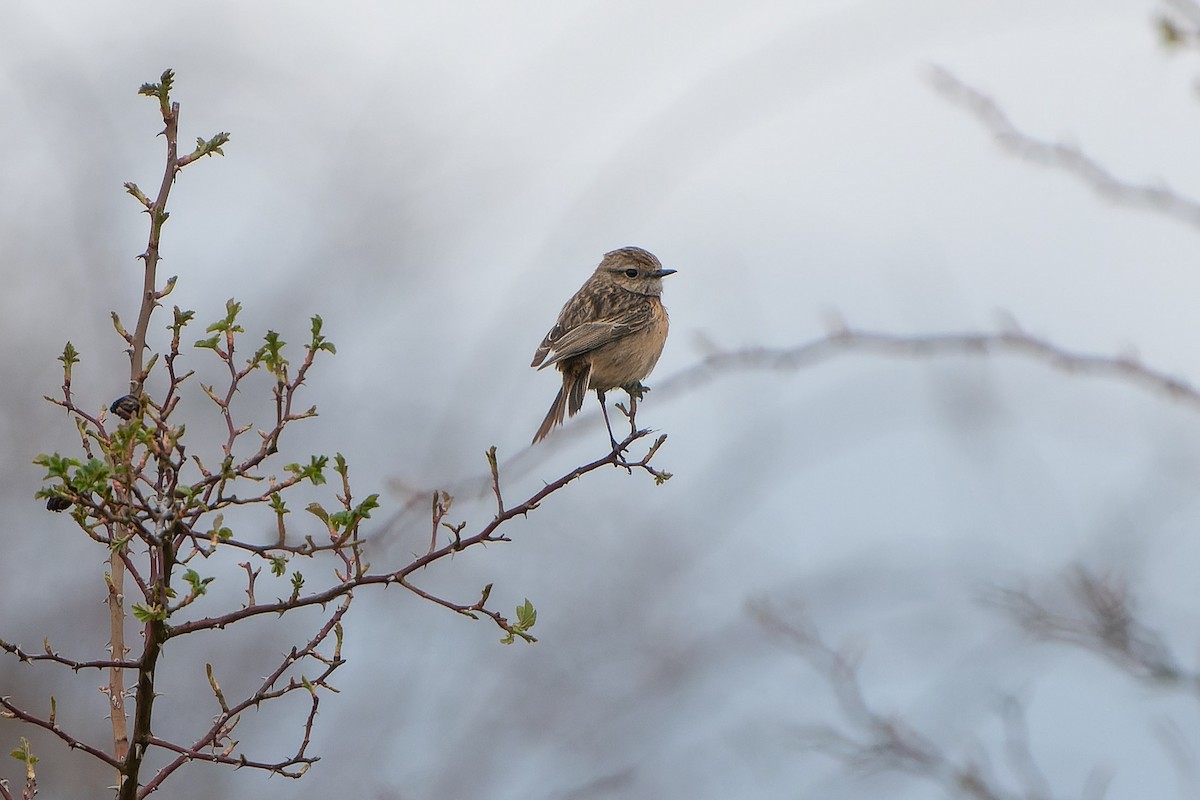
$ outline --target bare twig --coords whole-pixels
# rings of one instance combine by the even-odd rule
[[[41,717],[25,710],[14,703],[6,696],[0,696],[0,708],[3,708],[6,715],[50,732],[70,747],[86,753],[116,769],[121,769],[121,762],[101,749],[88,744],[77,738],[59,726],[56,721],[48,717]]]
[[[22,662],[36,662],[43,661],[55,663],[65,666],[76,672],[87,669],[130,669],[137,667],[137,662],[104,660],[79,661],[66,658],[52,651],[46,641],[43,653],[30,653],[11,643],[0,639],[0,649],[12,654]]]
[[[537,508],[542,501],[584,475],[607,466],[620,466],[641,469],[657,478],[658,474],[648,463],[656,447],[641,461],[626,464],[620,454],[632,444],[648,435],[650,431],[640,430],[632,433],[621,442],[619,448],[596,460],[576,468],[544,486],[520,503],[503,509],[476,533],[469,536],[459,536],[445,545],[434,547],[402,568],[384,573],[368,573],[349,577],[344,581],[315,593],[273,602],[254,604],[221,615],[184,622],[171,628],[171,636],[179,636],[197,631],[224,627],[244,619],[265,614],[276,615],[300,608],[325,604],[349,593],[360,586],[400,584],[423,597],[460,613],[467,610],[482,611],[506,632],[512,632],[506,620],[498,614],[470,605],[457,604],[417,589],[409,578],[413,574],[462,550],[489,542],[509,541],[508,537],[496,531],[515,517],[526,515]],[[434,515],[437,521],[440,507],[435,504]],[[437,531],[435,520],[434,536]]]
[[[1023,787],[1023,796],[1029,800],[1050,800],[1053,796],[1049,782],[1040,766],[1032,754],[1027,723],[1023,707],[1013,698],[1009,697],[1004,700],[1002,709],[1005,732],[1006,754],[1012,769]]]
[[[862,771],[895,770],[933,779],[948,786],[958,785],[968,789],[967,795],[982,800],[998,800],[1002,795],[984,783],[975,764],[955,765],[929,740],[898,718],[877,713],[868,703],[857,677],[856,665],[847,655],[828,646],[807,622],[786,621],[774,610],[764,604],[751,605],[751,612],[762,625],[776,636],[789,642],[830,684],[849,729],[845,731],[832,727],[805,728],[804,742]]]
[[[156,273],[159,260],[162,228],[168,218],[167,203],[176,175],[181,168],[178,152],[179,103],[167,100],[173,75],[169,69],[161,77],[161,83],[153,87],[159,99],[166,144],[166,164],[156,197],[150,202],[135,186],[127,185],[127,190],[145,206],[150,219],[150,232],[146,249],[139,258],[144,262],[143,285],[137,322],[130,344],[130,394],[140,406],[143,385],[146,377],[144,358],[149,323],[159,299],[170,291],[173,281],[161,293],[158,288]],[[143,654],[139,662],[135,704],[134,747],[130,749],[124,701],[125,697],[124,672],[120,667],[111,669],[108,694],[112,707],[111,717],[114,737],[114,754],[122,764],[118,772],[118,797],[122,800],[133,800],[136,794],[140,768],[150,730],[154,696],[154,670],[164,637],[162,621],[152,621],[146,624]],[[124,642],[124,548],[114,548],[110,561],[109,596],[112,658],[121,661],[127,651]],[[160,573],[165,587],[170,578],[171,565],[167,564]],[[132,533],[120,528],[122,538],[132,537]],[[129,490],[119,486],[117,490],[120,496]],[[129,505],[130,497],[123,496],[123,505]],[[132,455],[133,443],[131,439],[128,454]]]
[[[333,690],[327,682],[332,673],[345,662],[341,655],[341,621],[350,607],[351,599],[348,595],[303,648],[293,648],[273,671],[265,677],[256,691],[237,703],[228,703],[209,670],[209,680],[221,710],[208,730],[188,746],[155,737],[149,739],[148,744],[176,753],[177,757],[163,766],[138,794],[140,799],[157,790],[168,777],[189,761],[202,761],[263,770],[286,777],[299,778],[320,758],[307,755],[319,702],[316,687]],[[249,759],[243,754],[234,754],[238,744],[230,736],[241,714],[249,709],[291,693],[306,691],[311,695],[310,709],[304,725],[300,743],[292,756],[272,762]],[[321,667],[315,677],[292,678],[280,686],[281,679],[296,665],[306,660],[316,661]],[[332,634],[336,634],[337,644],[331,656],[323,656],[318,650]]]

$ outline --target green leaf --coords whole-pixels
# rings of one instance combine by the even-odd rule
[[[166,329],[173,331],[177,337],[181,330],[195,318],[195,312],[190,310],[181,310],[179,306],[173,306],[173,322]]]
[[[322,350],[336,355],[336,349],[333,343],[328,341],[325,336],[321,333],[323,322],[322,318],[318,315],[314,315],[311,319],[311,341],[308,347],[309,350],[314,351]]]
[[[67,480],[70,469],[82,466],[81,462],[73,458],[60,456],[57,452],[51,455],[41,454],[33,460],[33,464],[47,468],[47,473],[43,480],[59,479]]]
[[[523,605],[517,606],[516,611],[519,626],[527,630],[535,625],[537,616],[536,610],[528,599],[529,598],[525,598]]]
[[[79,363],[79,356],[78,352],[70,341],[66,341],[62,354],[57,358],[63,364],[65,380],[70,381],[73,364]]]
[[[19,741],[21,746],[9,752],[11,757],[31,767],[36,764],[39,760],[38,756],[33,755],[32,750],[28,741],[25,737],[21,737]],[[52,697],[52,714],[55,704]]]
[[[164,117],[169,113],[170,105],[169,95],[174,83],[174,71],[169,68],[161,74],[159,83],[143,83],[138,91],[139,95],[157,98],[160,104],[160,109]]]
[[[197,572],[192,569],[188,569],[184,574],[184,578],[191,588],[191,593],[197,596],[205,594],[207,590],[207,585],[215,579],[215,577],[201,578]]]
[[[51,455],[41,454],[34,459],[34,464],[47,468],[47,473],[43,480],[57,480],[62,482],[59,486],[40,489],[36,496],[40,498],[47,498],[75,494],[85,496],[95,493],[107,497],[109,493],[109,481],[111,472],[107,464],[99,459],[91,459],[85,464],[73,458],[64,457],[56,453]]]
[[[281,380],[286,380],[286,368],[289,362],[283,357],[282,352],[286,343],[279,336],[277,332],[269,330],[264,338],[265,343],[256,351],[250,362],[253,366],[261,362],[276,377]]]
[[[322,472],[327,465],[329,460],[327,456],[310,456],[310,464],[303,466],[297,463],[289,464],[284,467],[285,471],[288,471],[302,479],[307,479],[315,485],[320,485],[327,482]]]
[[[355,513],[362,519],[370,519],[370,512],[380,507],[378,500],[380,494],[373,493],[361,502],[355,509]]]
[[[227,332],[240,333],[245,332],[243,328],[236,324],[236,319],[242,308],[241,304],[231,297],[226,304],[226,314],[225,318],[213,323],[206,328],[206,332],[210,333],[217,332]]]
[[[147,606],[140,604],[135,604],[132,608],[135,618],[139,621],[145,623],[153,621],[162,621],[166,619],[166,611],[163,607],[156,605]]]
[[[213,525],[207,533],[210,540],[227,541],[233,537],[233,533],[231,529],[223,525],[223,514],[216,514],[214,518]]]
[[[196,147],[192,155],[196,158],[214,155],[219,155],[224,156],[222,146],[230,141],[230,134],[226,132],[220,132],[208,140],[198,137]]]
[[[509,627],[506,636],[501,640],[501,644],[511,644],[515,642],[515,638],[519,637],[530,644],[538,640],[526,632],[536,624],[537,613],[530,601],[526,598],[523,604],[516,607],[517,622]]]
[[[379,507],[378,494],[372,494],[353,509],[343,510],[329,516],[325,521],[337,530],[347,530],[361,521],[370,518],[370,512]]]

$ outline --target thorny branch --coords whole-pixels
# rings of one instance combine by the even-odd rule
[[[44,642],[44,653],[32,653],[25,651],[16,645],[0,639],[0,649],[14,655],[20,662],[25,663],[44,661],[63,665],[76,672],[87,669],[129,669],[137,667],[138,661],[120,661],[104,660],[78,661],[66,658],[53,651],[50,646],[48,641]]]
[[[195,760],[261,769],[290,778],[301,778],[310,765],[320,759],[307,755],[320,699],[317,688],[337,691],[328,681],[333,672],[345,662],[341,655],[342,620],[350,605],[350,598],[346,597],[317,633],[301,648],[294,648],[262,682],[258,690],[237,704],[228,704],[213,674],[212,665],[207,666],[210,685],[220,709],[209,729],[187,747],[155,737],[149,743],[177,754],[176,758],[161,768],[143,790],[143,795],[153,791],[182,765]],[[239,743],[231,737],[243,712],[290,693],[306,691],[311,695],[310,709],[305,720],[301,741],[295,753],[286,759],[273,762],[252,761],[243,755],[231,755]],[[289,677],[285,684],[279,684],[290,669],[306,659],[313,660],[324,666],[315,677]],[[335,646],[331,656],[323,656],[318,649],[331,634],[335,635]]]
[[[47,731],[53,734],[65,743],[72,749],[78,749],[115,768],[120,769],[120,761],[99,748],[88,744],[78,739],[62,728],[57,723],[53,709],[50,714],[44,717],[31,713],[14,703],[6,696],[0,696],[0,706],[3,710],[0,716],[16,719]]]
[[[380,573],[359,572],[348,575],[344,581],[320,592],[279,601],[247,605],[242,608],[217,617],[208,617],[172,626],[171,635],[180,635],[209,628],[222,627],[247,618],[267,614],[277,614],[306,606],[323,605],[361,586],[397,583],[413,591],[420,596],[460,613],[481,612],[490,618],[506,633],[512,633],[511,625],[499,613],[483,609],[478,603],[460,604],[431,595],[416,587],[409,579],[412,574],[467,548],[489,542],[507,542],[510,538],[498,531],[502,525],[519,516],[525,516],[539,506],[542,501],[584,475],[610,465],[642,469],[651,474],[656,474],[648,462],[653,452],[637,462],[626,462],[620,453],[651,432],[647,430],[638,430],[630,434],[620,443],[620,447],[601,458],[576,468],[544,486],[520,503],[504,508],[475,534],[468,536],[461,535],[462,527],[440,523],[451,531],[448,542],[429,551],[398,570]],[[449,506],[434,505],[433,515],[436,525],[449,510]],[[226,543],[250,550],[257,549],[252,545],[231,540]],[[663,436],[656,440],[657,446],[664,440]],[[450,503],[448,494],[442,502]],[[438,533],[435,527],[435,546]]]
[[[228,703],[211,671],[208,680],[222,711],[203,734],[187,746],[151,735],[148,706],[138,703],[134,723],[134,749],[140,761],[151,747],[177,754],[136,792],[143,798],[186,762],[201,761],[262,769],[289,777],[300,777],[317,758],[307,753],[319,701],[318,690],[333,690],[326,680],[340,664],[340,620],[349,607],[354,588],[397,583],[425,599],[469,617],[486,616],[509,636],[536,641],[528,632],[532,620],[511,621],[487,605],[490,584],[475,602],[461,603],[430,593],[412,582],[412,574],[465,549],[489,542],[510,541],[500,527],[519,516],[526,516],[547,498],[582,476],[607,466],[644,470],[660,482],[669,476],[649,464],[666,437],[660,435],[640,460],[625,457],[631,446],[651,433],[634,428],[615,450],[550,482],[515,504],[504,503],[494,448],[487,453],[497,505],[495,516],[475,533],[464,536],[465,523],[453,526],[442,521],[454,502],[448,493],[438,493],[432,511],[434,526],[430,551],[399,569],[373,573],[361,557],[359,526],[370,514],[352,501],[345,466],[339,456],[337,470],[343,478],[339,502],[346,517],[339,523],[330,512],[314,512],[328,527],[329,540],[320,542],[310,534],[290,545],[282,511],[278,513],[279,537],[268,545],[237,539],[221,525],[219,511],[240,504],[272,504],[282,490],[314,475],[299,468],[286,480],[269,479],[267,489],[241,499],[230,491],[238,481],[262,481],[251,474],[274,451],[284,427],[314,412],[292,413],[292,400],[319,346],[312,344],[295,378],[277,380],[274,428],[259,434],[260,448],[239,461],[232,445],[251,428],[234,426],[222,447],[223,467],[210,470],[199,456],[185,458],[180,431],[170,420],[176,404],[147,401],[142,415],[154,437],[135,469],[122,473],[129,505],[114,502],[113,497],[67,485],[60,490],[73,502],[74,514],[93,539],[111,548],[128,536],[120,550],[150,615],[146,642],[160,651],[170,640],[191,633],[219,630],[250,617],[281,614],[342,599],[340,607],[306,647],[293,650],[254,694],[235,704]],[[227,613],[177,622],[157,614],[182,610],[203,593],[202,582],[170,604],[164,591],[177,566],[213,555],[221,547],[270,562],[273,572],[290,557],[313,557],[327,552],[337,558],[336,581],[321,591],[303,593],[303,582],[294,580],[291,597],[259,603],[254,592],[259,573],[248,561],[241,565],[247,576],[244,605]],[[312,705],[295,755],[273,762],[249,759],[232,735],[243,710],[303,689],[312,693]],[[24,662],[50,661],[72,669],[136,669],[142,691],[153,692],[153,671],[146,669],[146,656],[133,661],[76,661],[52,651],[47,642],[41,655],[0,640],[0,648]],[[54,732],[72,747],[92,754],[121,771],[129,764],[75,738],[52,722],[18,708],[5,698],[4,707],[14,717]],[[102,417],[86,428],[86,440],[111,453],[127,426],[111,431]],[[232,391],[207,393],[230,421],[229,404],[249,372],[235,369],[229,373]],[[171,380],[168,396],[177,396],[179,385],[191,375],[175,376],[179,337],[177,331],[165,360]],[[315,677],[282,679],[305,658],[325,665]],[[129,540],[144,544],[150,557],[149,573],[132,559]],[[233,334],[213,351],[229,365],[235,357]],[[332,657],[321,656],[317,648],[335,631],[339,642]],[[189,463],[200,473],[197,480],[186,486],[181,473]],[[73,414],[78,410],[67,393],[57,403]],[[163,496],[192,498],[161,508]],[[207,531],[205,519],[217,519]]]
[[[150,231],[146,250],[140,256],[144,266],[142,291],[137,322],[132,337],[123,330],[115,314],[114,323],[129,344],[130,366],[129,400],[132,406],[140,405],[146,374],[144,357],[150,320],[161,296],[165,296],[173,286],[173,280],[160,294],[157,284],[157,268],[162,227],[169,216],[165,207],[179,167],[177,152],[179,103],[169,103],[167,97],[172,77],[168,71],[163,73],[159,87],[161,113],[166,143],[166,164],[157,197],[151,202],[131,183],[125,188],[145,207],[150,219]],[[118,795],[124,800],[132,800],[145,744],[136,742],[131,752],[129,745],[124,668],[114,667],[110,669],[107,695],[111,705],[110,716],[114,740],[114,754],[118,762]],[[125,570],[129,560],[124,547],[118,546],[111,549],[108,582],[108,602],[110,614],[110,650],[113,660],[122,661],[128,650],[125,645]],[[138,675],[152,674],[161,643],[159,626],[148,624],[145,629],[146,641]],[[139,679],[134,709],[148,722],[154,697],[153,685]],[[133,538],[127,526],[114,519],[110,524],[110,532],[117,542]],[[127,505],[131,502],[130,487],[118,483],[114,488],[121,502]],[[130,463],[132,454],[132,441],[123,453],[113,453],[118,463]],[[145,590],[145,584],[138,578],[139,586]]]
[[[254,353],[249,364],[267,363],[275,373],[272,428],[258,432],[258,444],[242,456],[237,445],[252,426],[235,424],[230,405],[254,370],[237,366],[237,305],[231,302],[219,333],[200,343],[225,365],[229,384],[223,392],[204,387],[226,424],[227,438],[221,445],[219,467],[209,467],[202,456],[185,452],[181,427],[172,420],[181,386],[193,373],[177,374],[181,335],[191,313],[175,311],[172,342],[163,359],[169,380],[165,402],[146,399],[138,417],[112,430],[105,416],[90,418],[77,408],[68,388],[56,403],[80,419],[84,442],[104,453],[129,453],[130,466],[116,469],[112,480],[124,493],[109,493],[100,486],[82,487],[81,479],[67,480],[52,493],[69,500],[74,518],[94,540],[119,553],[139,593],[146,629],[143,655],[137,660],[76,661],[51,651],[47,642],[43,655],[0,641],[0,648],[24,662],[47,661],[77,670],[90,668],[133,669],[139,681],[131,747],[127,759],[112,757],[74,738],[51,722],[12,706],[13,716],[53,731],[73,747],[92,753],[130,777],[152,747],[177,754],[143,786],[126,777],[124,785],[137,787],[132,797],[146,797],[185,762],[202,761],[262,769],[289,777],[300,777],[317,758],[307,753],[318,705],[318,690],[333,690],[326,680],[340,664],[340,622],[358,586],[398,584],[425,599],[471,618],[488,617],[508,636],[537,641],[528,632],[535,618],[532,606],[519,607],[516,622],[488,606],[490,584],[473,602],[457,602],[427,591],[413,582],[414,573],[467,548],[490,542],[510,541],[501,526],[536,509],[543,500],[590,472],[609,466],[645,471],[660,482],[670,477],[649,463],[666,437],[660,435],[639,460],[625,456],[631,446],[651,433],[632,424],[629,435],[607,455],[572,470],[516,503],[506,504],[494,448],[487,453],[496,501],[496,516],[468,536],[465,523],[453,525],[443,521],[454,500],[447,492],[437,494],[432,509],[433,529],[429,551],[399,569],[373,572],[362,557],[361,527],[377,504],[374,495],[359,504],[352,498],[345,461],[338,455],[334,468],[342,478],[338,502],[342,510],[332,513],[313,503],[308,510],[325,525],[328,536],[290,537],[280,493],[304,480],[319,485],[326,460],[314,458],[311,465],[289,465],[286,478],[258,477],[257,470],[276,452],[285,427],[314,415],[315,410],[294,411],[294,401],[317,352],[327,348],[317,319],[303,360],[293,375],[279,354]],[[151,735],[151,706],[139,699],[154,694],[153,660],[170,640],[192,633],[220,630],[242,620],[338,602],[342,603],[316,637],[283,660],[256,693],[235,704],[227,701],[211,671],[208,680],[222,710],[207,730],[188,745]],[[335,579],[319,591],[308,590],[299,572],[292,572],[292,595],[267,602],[259,602],[254,589],[261,570],[248,561],[240,563],[246,575],[245,603],[222,614],[179,620],[174,617],[205,593],[206,580],[189,567],[183,581],[178,569],[219,552],[240,552],[267,563],[276,577],[287,573],[289,559],[332,555]],[[278,762],[247,758],[232,735],[243,710],[303,689],[312,693],[312,704],[296,754]],[[268,505],[275,511],[277,535],[265,544],[235,537],[221,514],[234,506]],[[315,677],[284,677],[306,659],[323,665]],[[322,656],[317,647],[334,631],[339,642],[332,657]],[[143,564],[133,557],[132,544],[144,545],[149,563]],[[236,489],[244,484],[254,491],[238,496]]]

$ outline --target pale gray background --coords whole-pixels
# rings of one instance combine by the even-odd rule
[[[157,186],[162,156],[154,105],[134,92],[168,65],[177,69],[183,140],[230,130],[228,156],[187,169],[174,192],[162,274],[181,276],[173,301],[214,320],[230,295],[246,304],[245,326],[302,340],[310,313],[322,313],[340,354],[314,373],[310,397],[323,414],[294,440],[290,457],[341,450],[351,461],[358,493],[383,490],[386,512],[406,499],[405,487],[461,486],[458,518],[486,521],[489,501],[469,502],[488,445],[519,455],[553,397],[555,377],[526,368],[536,343],[605,249],[637,243],[680,271],[666,285],[674,332],[651,385],[696,363],[706,346],[794,345],[822,335],[833,312],[862,327],[904,333],[996,328],[998,309],[1066,348],[1139,357],[1180,377],[1196,376],[1197,232],[1174,220],[1104,204],[1073,179],[1005,157],[976,122],[930,88],[928,66],[941,65],[994,97],[1031,134],[1074,140],[1129,180],[1199,186],[1197,58],[1166,53],[1154,37],[1152,0],[717,2],[216,3],[53,2],[0,5],[0,227],[5,525],[0,536],[1,636],[36,648],[44,637],[80,658],[99,658],[106,639],[102,553],[31,499],[41,474],[28,463],[37,452],[74,447],[73,426],[39,397],[56,391],[63,340],[84,352],[75,390],[93,408],[124,392],[128,365],[107,313],[134,319],[146,222],[120,183]],[[937,798],[940,787],[891,775],[865,779],[799,747],[796,726],[837,719],[826,683],[746,612],[748,600],[809,613],[831,641],[859,647],[871,701],[917,726],[955,758],[990,749],[1007,781],[998,745],[1000,698],[1013,694],[1028,708],[1034,751],[1058,796],[1077,797],[1093,769],[1111,772],[1110,798],[1195,796],[1160,739],[1171,726],[1193,755],[1200,747],[1194,703],[1134,684],[1094,656],[1032,644],[977,598],[991,586],[1051,585],[1074,562],[1127,571],[1141,594],[1140,608],[1186,660],[1197,651],[1197,413],[1129,385],[1066,375],[1017,357],[911,362],[852,354],[801,372],[724,374],[699,390],[650,394],[641,421],[671,434],[657,460],[676,475],[666,487],[610,470],[572,487],[510,530],[516,542],[467,554],[430,572],[429,584],[467,600],[488,580],[502,609],[530,597],[539,609],[538,646],[500,647],[496,633],[397,591],[360,593],[350,619],[340,695],[325,697],[314,747],[325,758],[300,783],[200,765],[179,775],[164,797],[592,798]],[[196,658],[221,662],[227,686],[263,674],[289,634],[275,621],[167,649],[159,735],[189,731],[212,713]],[[60,719],[105,740],[97,677],[24,667],[0,658],[0,693],[60,699]],[[506,486],[511,499],[602,453],[604,438],[593,403],[581,423],[520,460]],[[43,797],[94,797],[109,775],[41,738]],[[289,753],[301,719],[298,704],[243,723],[251,754]],[[421,548],[427,524],[416,514],[375,550],[379,566]],[[5,753],[25,730],[0,722]],[[203,430],[212,413],[197,402],[193,426]],[[224,571],[216,587],[236,595],[237,579]]]

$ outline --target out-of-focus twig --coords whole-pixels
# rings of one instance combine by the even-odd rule
[[[697,363],[659,383],[660,396],[687,392],[729,373],[744,371],[791,371],[812,366],[844,354],[867,354],[898,358],[920,358],[1011,354],[1043,362],[1053,368],[1070,374],[1117,379],[1200,409],[1200,390],[1187,381],[1146,365],[1131,355],[1100,355],[1069,350],[1049,340],[1017,328],[1009,322],[1005,330],[993,332],[953,332],[907,335],[838,327],[823,337],[795,346],[774,348],[756,347],[731,350],[713,349]]]
[[[942,785],[948,795],[973,800],[1048,800],[1055,797],[1032,751],[1021,707],[1015,700],[1007,699],[1002,710],[1005,723],[1005,755],[1012,778],[1005,782],[996,773],[986,751],[976,746],[971,754],[959,755],[922,733],[898,715],[882,713],[871,705],[858,675],[856,659],[826,643],[802,613],[785,613],[763,602],[750,605],[751,614],[776,638],[794,647],[811,667],[830,684],[841,715],[842,725],[808,725],[800,728],[802,746],[830,755],[860,773],[899,772]],[[1107,772],[1094,769],[1081,796],[1085,800],[1102,800],[1107,786]]]
[[[1047,339],[1022,330],[1008,317],[1003,330],[905,334],[855,329],[839,322],[827,335],[793,346],[725,349],[707,343],[705,355],[689,366],[655,384],[655,402],[686,395],[729,375],[742,372],[789,372],[817,366],[840,356],[865,355],[911,359],[1009,355],[1036,360],[1064,373],[1126,382],[1152,393],[1200,410],[1200,389],[1188,381],[1143,363],[1134,356],[1086,353],[1067,349]],[[584,434],[590,421],[577,418],[564,426],[554,438],[536,448],[528,448],[499,464],[510,481],[525,475],[554,451],[554,443]],[[400,519],[414,512],[424,512],[433,488],[393,483],[392,488],[403,496],[402,508],[383,530],[395,530]],[[479,497],[493,490],[488,472],[447,484],[444,489],[459,497]]]
[[[1028,588],[998,590],[989,599],[1010,614],[1023,630],[1041,640],[1072,645],[1101,655],[1140,680],[1182,686],[1200,694],[1200,673],[1182,667],[1161,636],[1138,618],[1134,601],[1126,581],[1116,574],[1095,572],[1077,565],[1065,579],[1066,601],[1057,603],[1040,599]]]
[[[1112,202],[1162,213],[1196,227],[1200,227],[1200,201],[1183,195],[1165,184],[1154,185],[1139,183],[1122,179],[1078,146],[1072,143],[1039,139],[1019,129],[992,98],[964,82],[943,67],[933,67],[930,71],[930,83],[940,94],[969,112],[994,136],[998,144],[1009,153],[1027,161],[1067,172],[1082,181],[1100,196]]]

